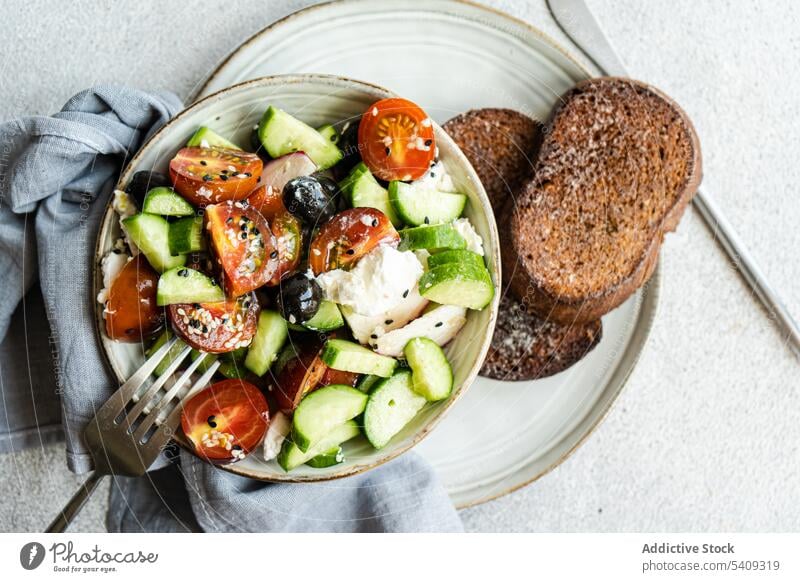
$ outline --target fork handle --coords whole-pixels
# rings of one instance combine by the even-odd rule
[[[82,485],[59,514],[53,521],[46,530],[45,533],[63,533],[76,516],[95,489],[97,485],[104,475],[95,471],[89,475]]]

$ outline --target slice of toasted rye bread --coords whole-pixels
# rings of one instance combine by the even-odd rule
[[[687,115],[666,95],[644,83],[621,78],[600,78],[583,81],[564,95],[546,124],[533,178],[514,205],[509,244],[502,245],[504,273],[516,293],[538,314],[563,323],[593,321],[621,304],[652,275],[664,234],[674,229],[701,181],[701,155],[697,135]]]
[[[529,181],[533,172],[534,154],[536,145],[541,128],[541,124],[525,115],[509,109],[487,108],[468,111],[451,119],[443,125],[443,129],[450,135],[472,164],[480,179],[495,210],[502,209],[508,197],[517,195],[523,185]]]
[[[530,313],[522,302],[504,291],[490,350],[480,372],[483,376],[506,381],[520,381],[541,378],[560,372],[577,362],[600,341],[602,327],[600,320],[586,324],[562,325],[549,322]],[[481,109],[469,111],[448,121],[443,127],[466,155],[478,174],[494,208],[499,231],[508,231],[510,214],[501,212],[506,200],[515,197],[532,176],[532,161],[541,125],[523,114],[507,109]]]

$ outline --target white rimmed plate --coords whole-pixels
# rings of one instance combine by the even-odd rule
[[[238,82],[267,74],[311,72],[337,74],[376,83],[419,103],[440,123],[470,108],[507,106],[542,120],[560,95],[576,82],[589,76],[589,72],[545,35],[529,25],[490,8],[455,0],[428,0],[419,3],[400,0],[343,0],[307,8],[271,25],[242,44],[210,76],[198,92],[201,96]],[[645,343],[655,313],[660,279],[658,269],[645,289],[603,319],[603,340],[585,359],[568,370],[550,378],[529,382],[511,383],[479,378],[439,427],[417,448],[437,469],[455,503],[463,508],[510,492],[538,478],[560,463],[587,438],[613,404]]]

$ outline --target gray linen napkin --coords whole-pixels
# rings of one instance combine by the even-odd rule
[[[94,300],[91,289],[94,242],[100,219],[122,164],[151,134],[183,106],[176,97],[168,93],[147,93],[123,87],[102,85],[75,95],[54,117],[32,117],[0,123],[0,271],[4,285],[0,300],[0,339],[4,338],[17,305],[39,277],[50,327],[50,350],[55,360],[56,386],[2,384],[4,412],[0,418],[14,418],[17,407],[39,397],[52,399],[60,395],[69,469],[81,474],[91,468],[91,460],[80,437],[87,421],[117,386],[102,359],[93,323]],[[461,521],[432,470],[420,457],[411,454],[361,476],[322,484],[290,485],[267,484],[235,476],[202,462],[190,454],[173,452],[159,462],[165,468],[140,479],[114,478],[107,526],[114,531],[461,531]],[[21,427],[0,423],[0,441],[15,439]],[[5,341],[26,342],[25,336]]]

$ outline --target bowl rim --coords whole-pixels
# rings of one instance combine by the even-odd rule
[[[236,463],[213,465],[227,472],[264,482],[307,483],[330,481],[357,475],[378,467],[409,451],[431,433],[474,382],[489,350],[497,318],[501,294],[499,290],[502,284],[499,236],[493,210],[484,188],[475,170],[459,147],[437,122],[432,123],[437,141],[444,140],[458,163],[464,168],[480,204],[480,210],[486,218],[489,230],[489,240],[485,247],[491,254],[493,265],[490,270],[495,286],[495,293],[489,305],[489,319],[478,352],[463,381],[446,401],[441,402],[441,410],[400,447],[369,462],[359,463],[329,474],[298,476],[287,472],[276,477],[263,475]],[[230,95],[250,88],[295,85],[314,82],[344,89],[354,89],[373,94],[378,98],[393,97],[397,94],[379,85],[338,75],[318,74],[282,74],[255,78],[221,89],[193,102],[169,120],[148,138],[131,158],[126,161],[113,190],[122,189],[122,184],[127,184],[141,158],[159,144],[179,120]],[[92,274],[93,294],[95,298],[102,287],[102,274],[99,267],[104,254],[103,243],[114,222],[113,194],[107,202],[96,236]],[[99,341],[103,360],[118,382],[123,383],[126,379],[111,359],[108,344],[114,341],[104,336],[103,310],[98,302],[94,301],[96,337]],[[205,462],[194,453],[191,446],[178,430],[172,439],[200,461]]]

